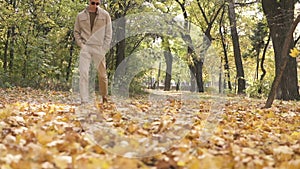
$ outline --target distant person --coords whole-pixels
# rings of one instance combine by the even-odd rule
[[[77,15],[74,27],[74,34],[76,42],[81,49],[80,51],[79,62],[80,83],[79,85],[81,101],[82,104],[89,102],[89,70],[92,59],[93,60],[98,71],[99,86],[100,94],[102,98],[103,103],[107,102],[108,88],[108,82],[106,68],[106,63],[105,54],[108,52],[112,38],[112,31],[111,18],[108,12],[103,9],[99,7],[100,0],[89,0],[89,5],[82,11]]]

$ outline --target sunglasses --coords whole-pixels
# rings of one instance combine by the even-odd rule
[[[92,1],[91,4],[91,5],[95,5],[96,3],[97,6],[101,3]]]

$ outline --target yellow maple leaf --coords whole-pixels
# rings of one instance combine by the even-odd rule
[[[290,56],[294,58],[295,58],[300,55],[300,51],[296,48],[294,48],[290,50]]]
[[[178,166],[183,167],[187,164],[183,161],[178,161],[177,164]]]
[[[116,121],[120,121],[122,118],[122,114],[118,112],[117,113],[113,115],[113,120]]]
[[[300,132],[295,132],[297,131],[293,132],[291,135],[293,139],[294,138],[295,139],[300,138]]]

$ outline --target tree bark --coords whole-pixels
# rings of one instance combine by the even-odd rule
[[[116,55],[117,57],[116,61],[116,65],[115,67],[117,68],[125,58],[126,41],[125,40],[125,31],[126,23],[125,18],[123,18],[119,20],[116,30],[116,35],[118,38],[116,39],[122,39],[121,41],[116,44]]]
[[[194,68],[195,70],[195,66],[193,65],[189,65],[191,79],[190,77],[190,85],[191,83],[190,90],[191,92],[195,92],[196,90],[196,84],[195,73],[193,73],[197,71],[193,70]]]
[[[277,88],[279,87],[280,83],[282,80],[283,75],[286,71],[285,70],[287,65],[291,58],[287,53],[289,53],[290,45],[290,44],[293,39],[293,33],[296,27],[300,21],[300,15],[298,15],[298,16],[291,26],[289,30],[286,38],[284,42],[284,45],[282,51],[282,63],[278,72],[278,74],[276,74],[274,81],[273,81],[271,90],[268,97],[267,101],[265,105],[265,108],[270,108],[275,98]],[[298,100],[299,98],[299,92],[297,88],[298,96]]]
[[[169,42],[167,38],[162,37],[164,51],[164,55],[166,63],[166,73],[165,78],[164,91],[170,91],[171,87],[172,70],[172,66],[173,58],[171,51]]]
[[[193,44],[192,39],[189,33],[190,31],[190,26],[188,22],[188,15],[185,6],[185,0],[182,3],[177,0],[176,1],[180,6],[182,10],[185,21],[185,29],[187,34],[183,37],[184,40],[188,46],[187,49],[187,55],[188,57],[192,57],[193,61],[193,64],[188,67],[190,67],[191,79],[191,87],[190,91],[194,91],[194,87],[197,87],[197,90],[199,92],[204,92],[203,82],[202,75],[203,63],[202,59],[198,59],[196,52],[195,54],[195,49],[193,49]],[[194,79],[196,82],[197,86],[194,83]]]
[[[239,43],[239,39],[236,26],[236,18],[235,13],[234,0],[230,0],[229,5],[229,16],[231,32],[232,39],[233,43],[234,51],[235,63],[237,72],[238,88],[238,94],[244,94],[245,92],[245,82],[243,66],[241,56],[240,46]]]
[[[223,25],[223,21],[225,10],[225,6],[224,6],[220,21],[219,33],[220,33],[223,50],[224,56],[224,63],[225,61],[224,67],[225,73],[225,77],[227,81],[228,88],[231,92],[232,88],[230,78],[230,74],[229,70],[230,70],[228,57],[227,50],[227,45],[225,41],[224,33],[226,32],[225,29],[226,29]],[[226,81],[224,84],[224,89],[226,86]]]
[[[27,78],[27,72],[28,74],[27,70],[28,72],[27,63],[29,57],[28,46],[29,37],[27,34],[26,37],[24,47],[24,56],[25,56],[23,64],[22,73],[22,78],[25,79]],[[29,34],[29,31],[26,32]]]
[[[131,2],[122,1],[119,1],[115,2],[111,2],[110,5],[114,5],[110,8],[116,10],[111,12],[113,13],[112,18],[113,19],[117,20],[114,25],[113,30],[115,30],[113,37],[113,41],[115,41],[117,42],[115,46],[116,46],[116,51],[115,49],[116,54],[115,71],[124,59],[125,59],[126,47],[125,33],[126,29],[126,21],[125,17],[127,12],[128,12],[130,5]],[[117,9],[114,8],[116,7],[112,7],[115,6],[115,5],[120,7]]]
[[[203,75],[202,77],[203,70],[202,72],[203,68],[203,61],[197,61],[196,64],[196,79],[197,85],[198,89],[197,87],[197,92],[204,92],[203,79]]]
[[[272,0],[263,0],[262,3],[264,14],[266,15],[271,36],[275,55],[275,67],[276,69],[275,76],[269,96],[265,107],[270,107],[275,97],[278,99],[288,100],[292,100],[299,99],[299,91],[297,73],[297,64],[295,58],[288,57],[289,51],[294,45],[293,36],[292,28],[297,26],[297,18],[294,22],[294,5],[296,1],[288,1],[280,0],[282,1]]]
[[[10,55],[9,59],[9,63],[8,66],[10,71],[8,72],[12,73],[13,71],[14,62],[15,48],[14,50],[15,46],[15,37],[16,39],[15,34],[15,26],[12,26],[11,29],[11,37],[10,46],[10,50],[9,55],[10,53],[9,57]]]
[[[260,53],[260,49],[257,48],[256,51],[256,65],[255,76],[255,80],[258,80],[259,72],[260,58],[259,59]]]
[[[262,92],[262,82],[266,74],[266,71],[264,67],[264,63],[267,49],[269,45],[270,39],[270,34],[269,34],[267,42],[265,45],[262,56],[262,59],[260,65],[262,72],[260,79],[260,86],[258,90],[258,93],[261,94]]]
[[[3,66],[4,72],[7,72],[8,59],[8,55],[9,41],[11,32],[9,28],[7,31],[5,45],[4,51]]]
[[[66,72],[66,81],[69,81],[70,75],[72,71],[71,69],[72,65],[73,53],[74,53],[75,39],[73,36],[72,39],[69,51],[69,57],[68,64]]]

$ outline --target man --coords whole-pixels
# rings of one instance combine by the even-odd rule
[[[79,85],[80,91],[81,103],[85,103],[89,102],[89,70],[92,59],[93,60],[98,71],[99,86],[100,94],[102,97],[103,103],[107,102],[108,88],[108,83],[106,70],[106,66],[105,55],[109,49],[112,37],[112,32],[111,19],[109,13],[103,9],[99,7],[100,0],[89,0],[89,5],[82,11],[78,14],[75,22],[74,29],[74,34],[76,42],[81,49],[80,52],[79,64],[80,80]]]

